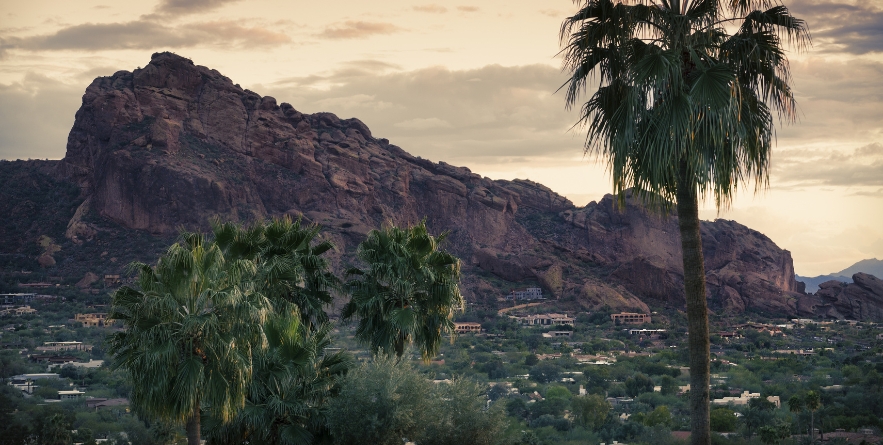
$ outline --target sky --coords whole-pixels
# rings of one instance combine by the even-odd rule
[[[128,2],[97,0],[0,0],[0,159],[61,159],[83,92],[94,78],[146,66],[153,52],[171,51],[217,70],[245,88],[287,102],[306,114],[322,111],[363,120],[377,137],[384,137],[416,156],[463,166],[492,179],[527,178],[544,184],[581,206],[613,190],[603,162],[584,155],[585,132],[573,127],[579,115],[566,109],[563,95],[555,92],[567,78],[560,65],[558,33],[562,20],[578,8],[569,0],[356,1],[312,2],[289,0],[171,0]],[[740,190],[730,208],[716,209],[713,202],[704,202],[701,217],[733,219],[769,236],[777,245],[792,252],[797,274],[809,276],[836,272],[860,260],[883,256],[883,0],[785,0],[792,13],[807,21],[814,43],[805,53],[788,52],[800,115],[798,122],[777,129],[769,188],[756,192],[753,186]]]

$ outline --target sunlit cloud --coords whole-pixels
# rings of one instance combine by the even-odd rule
[[[413,10],[419,12],[432,13],[436,13],[438,14],[447,12],[447,8],[440,5],[434,4],[428,4],[424,5],[420,5],[412,7]]]
[[[227,4],[236,2],[240,0],[162,0],[155,10],[161,13],[178,15],[200,13],[216,9]]]
[[[341,24],[332,25],[325,28],[318,36],[327,39],[357,39],[364,38],[375,35],[386,35],[404,31],[404,29],[390,23],[357,21],[347,21]]]
[[[63,28],[53,33],[33,36],[0,38],[0,49],[20,49],[30,51],[76,50],[89,51],[132,49],[186,48],[201,45],[216,45],[238,47],[271,46],[289,43],[290,39],[287,35],[257,26],[248,27],[233,21],[200,22],[177,26],[168,26],[149,20],[139,20],[119,23],[88,23]]]

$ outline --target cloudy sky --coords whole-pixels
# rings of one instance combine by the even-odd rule
[[[85,87],[96,77],[145,66],[154,51],[172,51],[223,73],[245,88],[274,97],[308,113],[326,111],[363,120],[377,137],[385,137],[417,156],[464,166],[494,179],[526,178],[544,183],[580,205],[600,198],[612,187],[602,164],[583,156],[584,133],[571,129],[577,115],[564,109],[564,97],[554,92],[566,79],[560,69],[558,31],[562,19],[576,9],[571,0],[507,0],[417,1],[169,0],[133,2],[74,0],[0,0],[0,159],[63,158],[67,135]],[[731,209],[719,212],[709,202],[702,217],[734,219],[766,234],[793,254],[797,274],[812,275],[838,271],[861,259],[883,256],[883,7],[883,0],[786,0],[793,13],[809,22],[814,46],[806,53],[790,55],[801,121],[778,130],[770,188],[756,195],[752,189],[741,191]]]

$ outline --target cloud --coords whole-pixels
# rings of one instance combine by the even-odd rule
[[[216,9],[226,4],[237,2],[238,0],[163,0],[156,8],[157,12],[172,15],[184,15],[205,12]]]
[[[377,100],[375,96],[364,94],[357,94],[353,95],[340,97],[333,97],[317,100],[315,104],[324,109],[351,110],[383,110],[392,106],[392,104],[381,100]]]
[[[261,87],[265,93],[289,102],[302,111],[310,113],[325,111],[362,119],[377,137],[384,137],[412,153],[431,159],[470,165],[483,164],[495,166],[505,162],[529,164],[540,158],[570,159],[581,156],[583,136],[568,132],[569,127],[576,121],[576,114],[564,109],[563,97],[553,94],[565,77],[556,67],[543,64],[508,67],[493,65],[467,70],[451,70],[439,66],[410,71],[375,71],[368,69],[354,69],[352,64],[346,64],[338,70],[321,75],[287,79],[281,82]]]
[[[883,10],[878,2],[862,1],[854,3],[835,1],[804,0],[795,2],[790,9],[794,15],[805,20],[808,24],[815,44],[827,52],[861,54],[883,51]]]
[[[431,118],[415,118],[393,124],[395,127],[413,130],[425,130],[439,128],[452,128],[451,124],[444,120],[433,117]]]
[[[566,14],[558,10],[552,9],[544,9],[539,11],[540,14],[550,17],[555,18],[563,18]]]
[[[288,36],[282,33],[274,32],[261,27],[247,27],[237,22],[229,21],[199,22],[176,26],[167,26],[148,19],[118,23],[88,23],[62,28],[54,33],[25,37],[0,38],[0,49],[20,49],[33,51],[52,50],[84,50],[89,51],[135,49],[181,48],[201,45],[214,45],[240,47],[273,46],[290,42]]]
[[[74,113],[80,104],[84,88],[82,85],[70,85],[32,73],[27,73],[22,81],[10,84],[0,84],[0,159],[58,159],[64,156],[67,137],[74,120]]]
[[[879,118],[883,112],[883,63],[865,58],[854,57],[844,60],[831,56],[812,54],[807,58],[792,62],[793,80],[791,84],[794,89],[798,105],[799,121],[778,129],[778,145],[791,146],[825,142],[842,143],[847,145],[866,144],[878,139],[883,130],[883,121]]]
[[[446,13],[448,9],[440,5],[434,4],[428,4],[426,5],[422,5],[411,7],[414,11],[430,13]]]
[[[777,181],[782,181],[791,185],[808,186],[883,187],[883,146],[879,143],[872,143],[849,152],[839,150],[812,148],[784,150],[779,151],[774,159],[774,169],[772,173]]]
[[[475,6],[466,5],[462,5],[457,7],[458,10],[462,12],[468,12],[466,13],[476,12],[480,10],[481,9]]]
[[[330,39],[354,39],[365,38],[374,35],[386,35],[404,31],[404,29],[390,23],[376,22],[352,21],[347,21],[340,25],[327,26],[319,36],[320,37]]]
[[[350,67],[367,70],[372,72],[392,70],[401,70],[402,68],[400,65],[384,61],[369,59],[364,59],[362,60],[356,60],[344,62],[343,65]]]

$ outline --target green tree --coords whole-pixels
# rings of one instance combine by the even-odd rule
[[[800,414],[803,410],[804,406],[803,400],[799,396],[795,394],[790,397],[787,403],[789,407],[790,412],[796,415],[797,421],[798,423],[797,430],[801,432],[800,423]]]
[[[560,378],[561,372],[561,366],[553,360],[544,360],[539,363],[530,369],[529,374],[530,379],[540,383],[548,383],[556,381]]]
[[[821,407],[821,401],[820,394],[815,391],[808,391],[804,398],[805,407],[810,411],[811,415],[810,434],[810,442],[814,441],[814,415],[817,410]]]
[[[575,423],[593,431],[598,431],[606,422],[612,408],[609,402],[607,402],[603,396],[595,394],[574,397],[571,401],[572,413]]]
[[[767,425],[762,427],[758,430],[758,434],[762,442],[767,445],[776,445],[791,435],[790,430],[790,425],[784,422],[778,421],[771,425]]]
[[[443,333],[453,333],[452,311],[462,308],[463,300],[459,290],[460,260],[439,248],[447,234],[434,237],[428,233],[425,221],[407,229],[391,226],[371,231],[357,249],[357,258],[367,266],[363,269],[351,268],[346,273],[352,279],[346,284],[352,299],[344,307],[342,313],[344,320],[359,317],[355,338],[369,345],[373,352],[395,353],[400,359],[407,345],[414,342],[425,362],[437,355]]]
[[[660,393],[667,396],[672,395],[676,395],[679,389],[678,383],[676,379],[669,375],[665,375],[660,378]]]
[[[793,122],[796,111],[784,43],[795,43],[800,50],[810,39],[805,23],[791,16],[786,8],[774,0],[637,0],[620,2],[612,0],[579,0],[580,10],[563,22],[560,34],[565,69],[571,76],[564,86],[568,108],[576,104],[582,94],[590,90],[589,82],[597,78],[597,88],[581,109],[579,124],[588,128],[585,150],[607,160],[615,191],[623,203],[627,188],[639,197],[666,208],[674,201],[680,229],[689,335],[691,444],[709,444],[709,340],[705,277],[698,213],[698,199],[713,196],[718,207],[727,207],[739,185],[754,180],[759,187],[767,185],[775,112],[784,120]]]
[[[84,427],[79,427],[76,431],[71,438],[72,442],[81,443],[88,445],[95,445],[96,443],[93,432],[91,429]]]
[[[734,431],[736,427],[737,419],[735,412],[728,408],[720,407],[722,408],[716,408],[710,412],[710,427],[712,431],[719,432],[730,432]]]
[[[529,411],[528,406],[526,402],[523,398],[519,397],[513,397],[506,402],[506,410],[508,414],[513,417],[521,419],[525,418]]]
[[[0,385],[0,417],[3,421],[0,424],[0,445],[23,445],[27,443],[30,434],[26,425],[22,424],[15,414],[24,400],[20,390],[10,385]]]
[[[752,436],[754,432],[769,424],[773,419],[773,412],[776,406],[765,397],[758,397],[749,399],[747,408],[744,412],[744,420],[747,430],[748,437]]]
[[[491,445],[501,443],[506,425],[504,407],[502,403],[495,404],[486,409],[487,398],[483,386],[473,381],[463,378],[455,378],[449,383],[439,384],[430,396],[431,402],[428,413],[429,419],[418,436],[415,437],[415,442],[422,445],[458,445],[462,444]]]
[[[528,354],[525,358],[525,365],[528,366],[533,366],[539,363],[539,360],[536,354],[530,353],[532,354]]]
[[[642,373],[638,373],[631,377],[629,377],[624,381],[626,393],[629,397],[636,397],[644,393],[653,392],[654,386],[652,379]]]
[[[660,426],[671,427],[673,420],[670,411],[666,405],[657,406],[652,412],[645,414],[643,421],[644,425],[649,427]]]
[[[228,261],[247,260],[256,263],[257,273],[254,278],[257,289],[272,302],[277,312],[285,313],[288,306],[294,305],[300,314],[304,324],[310,328],[329,320],[324,308],[332,302],[331,291],[339,287],[339,281],[330,271],[329,261],[322,255],[334,248],[330,241],[317,239],[321,228],[317,225],[303,227],[300,221],[286,217],[265,222],[257,222],[248,227],[243,227],[237,224],[214,222],[213,227],[214,241],[220,247]]]
[[[71,428],[72,430],[71,420],[63,414],[58,413],[51,415],[43,421],[39,421],[36,429],[39,443],[47,445],[67,445],[71,440]]]
[[[287,445],[316,443],[326,435],[326,416],[329,402],[340,392],[340,383],[353,363],[351,356],[345,352],[325,353],[331,342],[330,335],[331,325],[324,324],[312,329],[301,323],[295,311],[285,316],[272,317],[266,323],[264,329],[267,347],[256,352],[253,360],[254,368],[245,405],[231,423],[225,424],[219,419],[213,419],[209,427],[209,444],[236,444],[254,441],[269,445],[283,444]]]
[[[252,369],[252,352],[261,346],[263,325],[270,306],[269,301],[249,284],[257,269],[252,261],[242,259],[228,262],[219,247],[198,234],[184,233],[153,266],[135,262],[131,267],[138,272],[136,287],[123,286],[113,293],[109,318],[122,321],[125,330],[110,335],[108,339],[113,368],[123,370],[132,383],[131,401],[135,409],[150,418],[186,424],[188,444],[200,444],[200,421],[202,407],[225,422],[231,420],[244,403]]]
[[[556,398],[566,400],[571,400],[573,396],[570,390],[563,386],[551,386],[546,389],[544,396],[547,399]]]
[[[401,445],[404,439],[414,439],[420,435],[422,427],[428,423],[431,400],[430,395],[434,391],[433,384],[412,369],[406,361],[394,361],[384,356],[377,356],[374,361],[353,370],[348,374],[341,387],[340,395],[332,400],[328,414],[328,426],[336,444],[344,445],[358,445],[368,443],[383,445]]]

